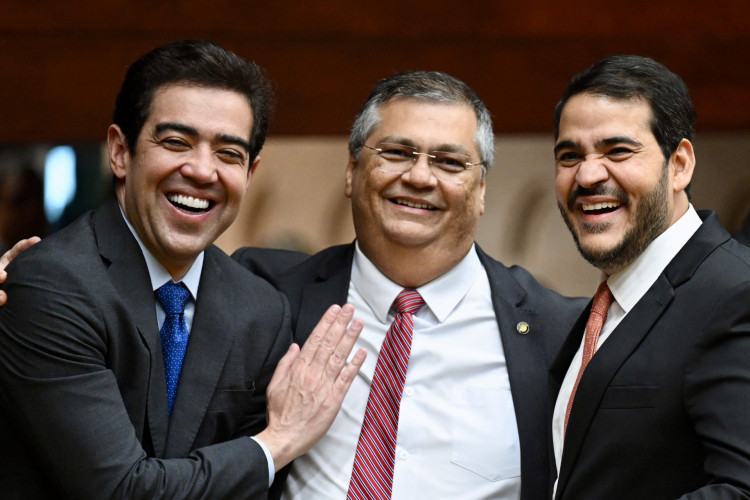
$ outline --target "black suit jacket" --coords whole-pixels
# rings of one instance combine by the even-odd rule
[[[265,391],[274,367],[291,342],[288,302],[279,292],[235,263],[215,246],[206,250],[193,323],[173,412],[168,421],[163,360],[150,279],[141,250],[122,219],[117,203],[109,203],[31,248],[12,263],[5,288],[11,298],[0,311],[0,478],[4,498],[265,498],[268,487],[268,466],[262,450],[249,436],[265,426]]]
[[[547,453],[551,427],[547,425],[548,375],[549,364],[554,357],[562,341],[585,304],[583,300],[565,298],[541,285],[525,270],[516,266],[509,268],[492,259],[477,247],[478,255],[489,277],[493,301],[507,363],[521,446],[522,499],[537,500],[548,496],[548,478],[552,466]],[[300,254],[250,248],[240,249],[232,256],[244,265],[273,283],[289,297],[292,310],[292,321],[296,341],[302,344],[325,311],[332,303],[343,304],[347,301],[354,249],[354,244],[328,248],[306,260]],[[517,324],[525,321],[530,327],[529,333],[523,335],[518,332]]]
[[[712,212],[702,212],[703,224],[595,354],[580,381],[568,423],[556,499],[665,499],[682,498],[721,499],[750,498],[750,250],[731,239]],[[589,310],[581,317],[551,370],[557,389],[578,347]]]

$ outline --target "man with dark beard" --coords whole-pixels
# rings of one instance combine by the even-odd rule
[[[696,162],[692,142],[695,112],[685,85],[679,77],[652,59],[635,56],[615,56],[604,59],[572,79],[555,111],[556,192],[560,211],[583,257],[602,271],[602,282],[591,306],[583,313],[551,369],[555,384],[560,387],[554,406],[552,427],[557,474],[554,499],[608,498],[750,498],[750,329],[750,251],[729,237],[713,212],[697,212],[690,203],[689,187]]]

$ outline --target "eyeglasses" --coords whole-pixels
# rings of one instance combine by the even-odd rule
[[[473,164],[470,157],[460,153],[452,152],[434,151],[427,153],[421,152],[415,147],[403,144],[389,143],[380,143],[375,147],[363,146],[375,152],[385,161],[383,165],[375,168],[388,173],[397,173],[402,175],[411,170],[418,160],[420,155],[425,156],[433,174],[438,179],[452,183],[461,184],[466,181],[460,176],[468,169],[482,165],[481,161]]]

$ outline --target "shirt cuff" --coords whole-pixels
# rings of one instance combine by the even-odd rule
[[[268,451],[268,447],[259,439],[254,436],[250,436],[250,438],[257,443],[260,448],[266,456],[266,460],[268,463],[268,487],[270,488],[276,475],[276,467],[273,462],[273,458],[270,451]]]
[[[266,446],[261,440],[256,438],[254,435],[250,437],[260,446],[264,453],[266,457],[268,465],[268,471],[269,479],[268,484],[270,489],[275,477],[275,467],[274,463],[273,458],[269,450]]]

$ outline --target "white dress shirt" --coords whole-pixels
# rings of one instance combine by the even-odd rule
[[[448,273],[418,289],[426,304],[415,314],[412,347],[400,409],[392,499],[518,499],[520,495],[520,446],[506,363],[486,272],[473,248],[464,259]],[[304,499],[346,499],[355,454],[379,350],[395,314],[390,307],[402,288],[386,277],[356,248],[347,300],[356,307],[355,317],[361,318],[365,325],[355,348],[364,347],[368,352],[368,357],[344,400],[342,408],[329,431],[307,454],[295,460],[286,486],[285,498]]]
[[[630,264],[622,270],[608,277],[604,276],[615,299],[608,311],[607,317],[597,341],[597,349],[602,345],[620,322],[647,292],[667,266],[703,223],[691,204],[686,213],[658,237]],[[557,470],[560,470],[564,440],[564,422],[568,401],[572,392],[582,361],[583,340],[573,359],[560,388],[553,413],[553,446]]]

